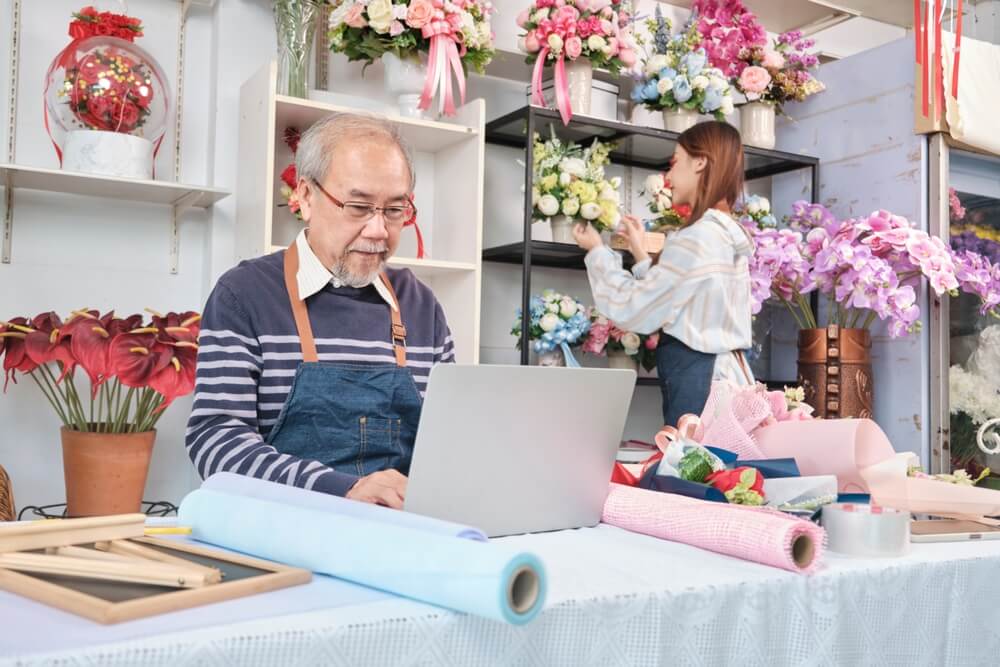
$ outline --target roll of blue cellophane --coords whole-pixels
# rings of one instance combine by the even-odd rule
[[[476,528],[420,515],[403,512],[369,503],[362,503],[331,495],[228,472],[221,472],[212,475],[203,482],[201,489],[255,498],[283,504],[331,512],[355,518],[380,522],[450,536],[483,541],[487,541],[486,535]]]
[[[542,562],[533,554],[516,552],[497,545],[324,511],[209,490],[197,490],[184,497],[179,510],[179,522],[192,528],[193,538],[247,554],[325,574],[445,608],[519,625],[531,621],[542,609],[546,592],[546,578]]]

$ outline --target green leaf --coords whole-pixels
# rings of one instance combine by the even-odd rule
[[[678,471],[681,478],[686,480],[702,483],[713,470],[710,458],[705,450],[700,448],[694,448],[685,453],[678,464]]]
[[[753,468],[747,468],[740,473],[740,486],[745,485],[747,489],[753,486],[757,479],[757,471]]]

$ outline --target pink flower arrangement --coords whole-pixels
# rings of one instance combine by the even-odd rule
[[[741,90],[745,93],[750,93],[759,95],[764,92],[771,83],[772,79],[767,69],[760,66],[750,66],[745,68],[739,77],[738,84]]]
[[[960,222],[965,219],[966,211],[962,204],[955,188],[949,187],[949,200],[950,218],[952,222]]]
[[[794,204],[789,229],[759,229],[747,226],[757,245],[750,268],[753,312],[759,312],[763,300],[772,296],[787,306],[801,328],[816,328],[818,320],[807,299],[808,293],[817,290],[831,301],[830,322],[845,327],[870,328],[876,319],[887,321],[889,334],[896,337],[918,330],[920,311],[917,301],[917,288],[923,280],[939,295],[960,290],[981,296],[983,312],[995,312],[1000,302],[1000,268],[973,252],[955,253],[940,240],[914,228],[907,219],[884,211],[876,211],[867,217],[840,220],[823,206],[800,201]]]
[[[622,351],[637,361],[648,371],[656,368],[656,356],[655,352],[659,339],[659,334],[644,335],[626,331],[618,327],[606,317],[597,312],[592,310],[591,315],[591,324],[589,332],[581,347],[584,352],[599,356],[604,356],[610,351]]]
[[[564,57],[573,60],[583,57],[589,59],[595,67],[607,68],[616,74],[620,69],[633,67],[637,61],[636,43],[632,34],[632,17],[620,0],[534,0],[531,7],[522,11],[517,18],[517,25],[526,31],[521,40],[521,48],[528,54],[527,61],[533,65],[539,58],[555,63]]]
[[[692,4],[692,14],[697,17],[697,28],[702,37],[702,44],[706,51],[711,65],[720,69],[732,80],[738,79],[747,65],[742,56],[751,49],[765,46],[767,39],[766,31],[754,14],[747,9],[740,0],[695,0]]]
[[[803,101],[809,96],[824,90],[824,85],[814,77],[811,71],[819,65],[818,56],[807,51],[815,46],[814,40],[804,38],[800,31],[790,31],[779,36],[772,46],[757,45],[742,50],[739,57],[742,69],[737,80],[737,86],[750,102],[759,101],[775,104],[776,111],[781,112],[783,103],[790,101]]]

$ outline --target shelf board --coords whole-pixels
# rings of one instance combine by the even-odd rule
[[[229,195],[228,191],[216,188],[182,184],[173,182],[122,178],[59,170],[0,163],[0,185],[14,188],[73,194],[166,205],[174,205],[207,208]]]
[[[566,269],[582,270],[586,269],[584,261],[586,252],[575,244],[540,241],[531,241],[531,262],[532,266]],[[483,260],[502,263],[521,265],[524,261],[524,243],[514,243],[490,248],[483,250]],[[615,251],[623,254],[623,267],[628,268],[633,264],[631,254],[627,252]]]
[[[459,124],[391,115],[385,115],[387,120],[397,125],[401,134],[414,151],[434,153],[460,142],[477,136],[478,132],[473,128]],[[357,109],[351,107],[292,97],[277,95],[276,100],[277,126],[281,132],[286,127],[295,127],[303,131],[317,121],[332,113],[358,113]]]
[[[562,140],[588,144],[596,138],[606,142],[618,142],[610,156],[612,163],[658,170],[666,170],[676,147],[678,133],[624,122],[575,114],[568,125],[564,125],[557,111],[532,105],[527,106],[489,122],[486,127],[486,142],[520,148],[526,147],[527,120],[531,116],[540,135],[547,139],[553,128]],[[818,158],[790,153],[744,146],[746,180],[765,177],[818,165]]]
[[[387,262],[388,266],[395,268],[409,268],[417,275],[440,275],[473,272],[477,269],[476,264],[470,263],[428,259],[422,259],[393,256]],[[269,248],[271,253],[287,249],[286,246],[274,245]]]

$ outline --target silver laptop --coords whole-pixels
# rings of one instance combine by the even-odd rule
[[[418,430],[405,501],[405,510],[480,528],[490,537],[592,526],[599,522],[637,375],[631,370],[440,364],[432,369]]]

